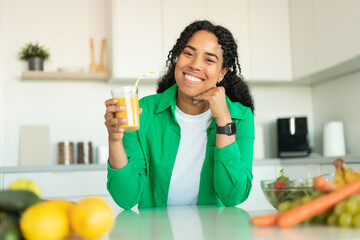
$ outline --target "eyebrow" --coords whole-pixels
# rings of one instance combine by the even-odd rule
[[[192,46],[189,45],[185,45],[184,50],[186,48],[190,48],[191,50],[196,51],[197,49]],[[206,52],[207,55],[212,56],[216,58],[218,61],[218,56],[216,54],[208,52]]]

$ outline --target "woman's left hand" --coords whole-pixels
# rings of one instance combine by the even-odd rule
[[[215,87],[208,90],[198,95],[193,97],[194,101],[194,104],[198,104],[202,101],[207,101],[209,104],[213,116],[217,121],[218,126],[223,126],[231,122],[231,116],[228,109],[226,102],[225,90],[224,87],[220,86],[221,87]]]

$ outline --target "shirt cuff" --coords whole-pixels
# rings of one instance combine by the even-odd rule
[[[226,161],[230,161],[235,159],[239,159],[240,161],[241,156],[237,142],[235,140],[235,142],[229,145],[222,148],[215,147],[214,152],[214,157],[215,161],[226,162]]]
[[[111,176],[121,176],[121,177],[126,179],[132,175],[133,175],[133,168],[131,163],[130,161],[127,165],[120,169],[112,169],[110,165],[108,160],[107,165],[108,174]]]

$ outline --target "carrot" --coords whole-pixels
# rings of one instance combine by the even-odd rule
[[[360,192],[360,181],[358,181],[347,185],[342,188],[338,189],[311,201],[285,212],[279,217],[278,221],[278,225],[282,228],[288,228],[293,226],[303,221],[312,217],[320,214],[326,211],[338,203],[350,196],[356,193]]]
[[[320,176],[315,177],[313,183],[314,188],[320,191],[325,192],[330,192],[336,189],[335,185],[327,180],[325,177],[320,175]]]
[[[251,218],[251,223],[253,226],[260,227],[268,227],[275,226],[277,223],[277,221],[282,214],[283,213],[278,212],[276,213],[259,216],[256,216]]]

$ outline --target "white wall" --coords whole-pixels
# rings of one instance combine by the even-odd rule
[[[100,43],[102,38],[106,37],[105,0],[64,0],[60,1],[54,0],[9,0],[4,2],[6,9],[6,27],[4,33],[6,47],[5,60],[3,65],[6,70],[3,84],[5,92],[0,98],[4,103],[4,115],[2,119],[5,127],[1,134],[6,140],[3,145],[4,159],[3,166],[17,166],[19,162],[19,129],[21,125],[49,125],[51,142],[51,161],[55,162],[57,158],[57,142],[65,140],[80,141],[84,139],[92,140],[95,146],[106,144],[107,138],[103,115],[105,110],[104,105],[105,99],[110,98],[110,89],[115,86],[106,83],[85,81],[55,81],[51,80],[25,81],[20,79],[21,72],[27,69],[26,63],[18,60],[18,53],[25,44],[31,41],[36,41],[50,49],[51,56],[49,61],[45,62],[45,71],[56,71],[58,67],[71,66],[84,67],[87,72],[90,61],[90,55],[89,38],[93,36],[95,43],[96,56],[99,61]],[[139,93],[144,95],[155,92],[151,86],[145,91]]]
[[[1,113],[1,100],[4,106],[2,119],[4,128],[0,133],[0,139],[5,138],[2,149],[4,162],[0,166],[15,166],[19,164],[19,130],[21,125],[50,125],[51,160],[54,164],[57,160],[57,142],[65,140],[70,140],[76,142],[86,139],[93,141],[94,146],[107,144],[107,135],[103,116],[105,112],[104,101],[110,97],[110,90],[116,85],[99,82],[81,81],[61,81],[47,80],[31,81],[20,80],[21,72],[27,69],[26,63],[18,59],[18,53],[25,44],[30,41],[37,41],[50,49],[51,57],[45,64],[45,71],[56,71],[58,67],[71,66],[85,67],[87,71],[90,63],[90,55],[89,38],[94,37],[96,54],[99,60],[100,40],[107,35],[106,28],[106,1],[102,0],[4,0],[5,12],[5,25],[3,39],[5,46],[0,48],[4,61],[2,65],[4,70],[3,93],[0,98],[0,115]],[[252,86],[256,107],[255,122],[264,125],[266,145],[266,157],[276,157],[276,118],[296,115],[309,116],[310,130],[312,132],[312,106],[311,89],[307,87],[264,87]],[[155,86],[143,84],[140,88],[140,97],[150,94],[155,93]],[[6,49],[4,56],[2,49]]]
[[[4,62],[4,50],[5,52],[4,43],[4,24],[5,26],[4,19],[4,5],[2,1],[0,1],[0,166],[4,165],[4,148],[3,150],[4,144],[4,138],[3,115],[4,117],[3,108],[3,97],[4,91],[3,84],[4,74],[3,75],[4,68],[3,70]]]
[[[360,101],[360,72],[356,72],[356,73],[339,78],[313,87],[314,113],[314,122],[316,139],[315,144],[316,151],[322,152],[322,132],[323,124],[329,121],[343,121],[344,125],[344,130],[346,150],[347,154],[360,154],[360,108],[358,104]]]
[[[277,118],[282,118],[295,116],[296,117],[308,117],[308,123],[310,142],[310,146],[314,146],[314,131],[313,120],[312,97],[311,87],[307,86],[252,86],[250,84],[255,102],[255,124],[263,126],[265,146],[265,157],[270,158],[277,158],[277,130],[276,122]]]

